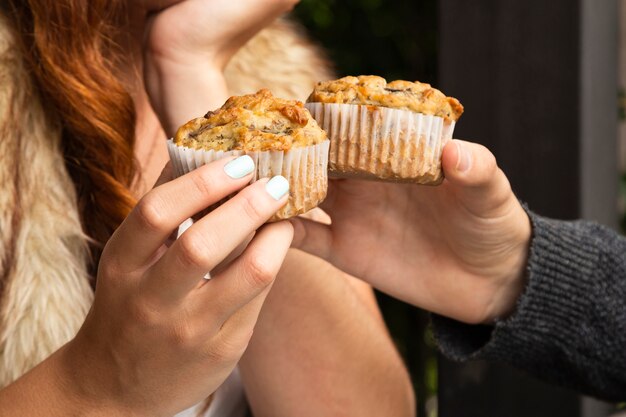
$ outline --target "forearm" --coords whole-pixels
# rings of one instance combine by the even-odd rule
[[[219,108],[228,99],[228,90],[222,71],[208,62],[196,65],[176,62],[166,59],[158,59],[148,54],[146,69],[146,81],[152,104],[156,113],[159,117],[166,134],[170,137],[174,136],[179,126],[194,118],[202,117],[209,111]]]
[[[514,314],[494,327],[464,325],[450,320],[435,318],[435,330],[444,352],[456,359],[463,360],[478,358],[504,361],[546,380],[611,400],[626,400],[626,358],[623,353],[626,346],[626,336],[623,330],[626,323],[626,240],[609,230],[593,224],[580,222],[570,223],[549,220],[532,215],[534,233],[527,273],[528,283]]]
[[[74,383],[71,373],[71,363],[68,363],[69,358],[64,356],[64,347],[39,365],[8,386],[0,391],[0,415],[14,416],[47,417],[87,416],[92,417],[98,417],[135,416],[127,410],[123,410],[106,403],[106,399],[102,398],[97,402],[90,402],[80,391],[81,387]]]
[[[414,412],[414,399],[407,373],[388,335],[379,320],[356,293],[343,274],[321,260],[292,250],[264,306],[252,340],[240,366],[247,395],[255,417],[356,415],[361,416],[412,416]]]

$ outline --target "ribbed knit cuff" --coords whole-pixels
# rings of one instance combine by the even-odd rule
[[[532,370],[544,366],[553,368],[561,359],[567,363],[568,347],[574,340],[591,302],[589,294],[593,293],[593,273],[599,258],[598,249],[588,231],[589,225],[582,222],[565,222],[545,219],[528,211],[533,227],[533,232],[527,269],[528,282],[524,292],[518,301],[516,310],[512,316],[491,326],[472,326],[439,316],[432,317],[435,337],[443,353],[454,360],[463,361],[470,359],[490,359],[503,361],[523,369]]]

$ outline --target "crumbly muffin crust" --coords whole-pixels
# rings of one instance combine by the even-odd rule
[[[312,102],[367,105],[407,110],[419,113],[441,117],[448,121],[457,121],[463,113],[464,109],[460,102],[456,99],[445,95],[440,91],[433,88],[428,84],[398,80],[387,83],[384,78],[377,76],[350,76],[335,80],[318,83],[307,101]]]
[[[204,117],[193,119],[179,128],[173,141],[177,145],[197,149],[221,151],[241,150],[250,151],[286,151],[294,147],[304,147],[318,144],[327,139],[326,133],[321,129],[301,102],[276,98],[265,88],[255,94],[231,97],[220,109],[207,113]]]

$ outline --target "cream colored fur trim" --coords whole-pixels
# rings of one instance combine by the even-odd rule
[[[0,223],[4,237],[14,240],[15,256],[11,265],[5,265],[6,283],[2,304],[0,330],[0,385],[6,385],[34,366],[73,337],[83,321],[92,301],[93,295],[88,282],[86,269],[87,243],[81,231],[73,187],[66,171],[59,147],[59,132],[46,123],[41,106],[26,76],[20,56],[12,44],[6,25],[0,21],[0,130],[3,135],[0,139],[0,175],[2,187],[0,194],[11,193],[14,183],[17,188],[14,200],[3,198]],[[14,227],[5,227],[12,222]]]
[[[311,93],[316,82],[334,78],[334,74],[330,69],[329,62],[322,51],[308,40],[298,24],[285,19],[281,19],[260,33],[238,52],[226,68],[226,76],[229,87],[233,95],[249,94],[257,91],[262,88],[269,88],[276,96],[291,99],[305,100]]]

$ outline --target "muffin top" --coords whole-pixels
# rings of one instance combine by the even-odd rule
[[[335,80],[318,83],[307,101],[311,102],[367,105],[407,110],[419,113],[441,117],[449,121],[457,121],[465,110],[457,99],[445,96],[441,91],[433,88],[428,84],[398,80],[387,83],[384,78],[377,76],[350,76]]]
[[[220,109],[207,113],[204,117],[193,119],[179,128],[173,141],[176,145],[199,149],[221,151],[239,150],[254,151],[285,151],[295,147],[302,147],[319,144],[328,138],[326,133],[321,129],[301,102],[276,98],[265,88],[255,94],[231,97]]]

